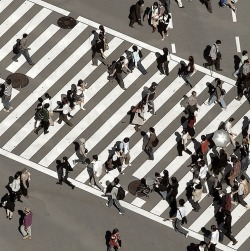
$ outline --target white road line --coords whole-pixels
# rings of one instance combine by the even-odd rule
[[[15,0],[1,0],[0,3],[0,13],[4,12],[2,11],[4,10]]]
[[[238,36],[236,36],[235,39],[237,52],[241,52],[240,40]]]
[[[30,56],[34,55],[34,53],[38,51],[54,34],[60,29],[59,27],[54,25],[55,24],[51,24],[33,43],[28,46],[31,48],[32,48],[29,53],[30,53]],[[13,62],[5,69],[8,70],[8,71],[13,73],[16,72],[25,62],[26,64],[26,60],[24,57],[20,57],[18,60],[18,62]]]
[[[28,167],[32,169],[34,169],[50,176],[57,179],[58,176],[56,172],[44,167],[40,165],[25,159],[11,153],[0,148],[0,154],[5,157],[16,161],[23,164]],[[157,216],[153,214],[124,201],[121,201],[121,205],[125,208],[142,216],[152,220],[163,225],[172,229],[173,229],[172,224],[172,223],[168,221],[164,222],[162,217]],[[73,183],[76,187],[82,190],[99,197],[100,199],[105,200],[107,199],[102,196],[102,192],[93,188],[89,186],[76,181],[70,178],[69,177],[69,181]],[[204,236],[200,234],[196,233],[192,231],[189,231],[189,236],[201,241],[204,240]],[[231,248],[220,243],[219,242],[216,246],[216,248],[217,248],[224,251],[235,251],[235,249]]]
[[[101,113],[105,111],[124,91],[120,87],[116,85],[112,91],[101,101],[100,101],[92,111],[85,116],[85,118],[76,125],[73,130],[71,130],[53,149],[38,163],[48,167],[72,142],[72,138],[73,140],[76,138],[89,126],[99,117]],[[141,74],[138,70],[125,77],[124,81],[125,87],[129,87]],[[155,54],[151,52],[148,56],[143,59],[142,64],[144,65],[145,69],[149,67],[155,60]]]
[[[153,52],[157,52],[162,53],[162,49],[160,49],[150,45],[119,32],[114,30],[107,27],[105,27],[105,31],[110,34],[114,36],[119,37],[133,44],[135,44],[143,48]],[[198,65],[195,65],[196,70],[197,70],[207,75],[213,76],[215,78],[219,78],[223,81],[235,86],[236,81],[231,79],[216,72],[211,72],[210,70]],[[93,21],[85,18],[83,17],[78,17],[77,20],[86,24],[93,27],[98,28],[100,24]],[[177,62],[178,63],[181,61],[185,60],[175,55],[171,55],[171,59]]]
[[[34,4],[29,2],[25,1],[22,5],[11,14],[0,26],[0,37],[2,37],[17,21],[27,12],[34,6]]]
[[[166,154],[176,145],[176,135],[172,134],[163,144],[158,147],[154,154],[155,156],[155,160],[153,161],[146,161],[139,167],[137,169],[133,174],[133,176],[139,179],[143,178],[165,155]],[[157,135],[161,135],[160,134],[164,128],[165,129],[171,122],[172,124],[172,119],[170,120],[169,118],[174,118],[182,113],[184,109],[183,106],[182,108],[179,102],[162,118],[162,119],[159,123],[154,126]],[[213,81],[212,77],[206,75],[200,80],[192,90],[191,89],[187,95],[188,96],[192,94],[190,93],[194,90],[198,93],[196,94],[199,95],[207,88],[207,82],[210,82],[209,83]],[[183,126],[182,125],[175,131],[182,131]],[[133,156],[133,154],[131,149],[131,156]],[[208,111],[208,109],[211,107],[206,107]],[[200,112],[201,116],[204,114]],[[203,112],[205,112],[206,115],[207,110]]]
[[[233,22],[237,22],[237,20],[236,13],[231,9],[232,16]]]
[[[136,197],[131,203],[131,204],[140,208],[147,202],[138,197]]]
[[[24,33],[26,33],[28,34],[34,30],[41,22],[48,17],[51,12],[52,11],[45,9],[43,9],[35,15],[29,22],[10,39],[9,40],[0,50],[0,61],[4,59],[8,54],[12,52],[13,48],[13,46],[16,42],[16,39],[21,38]]]
[[[48,66],[51,62],[71,44],[87,27],[87,26],[81,23],[78,23],[67,35],[63,37],[63,39],[59,41],[56,45],[33,66],[26,74],[28,76],[32,78],[34,78]]]
[[[174,43],[172,43],[171,46],[172,53],[176,53],[176,47]]]
[[[68,16],[70,12],[58,7],[43,1],[39,0],[27,0],[29,1],[39,5],[45,8],[49,9],[65,16]]]
[[[171,17],[169,24],[169,28],[172,29],[173,29],[173,17],[172,13],[168,13],[172,16]]]
[[[60,124],[55,123],[55,126],[49,128],[49,134],[45,135],[42,133],[20,156],[25,157],[23,158],[29,159],[34,155],[64,126],[64,123]],[[110,41],[109,45],[109,49],[106,53],[105,55],[107,56],[111,54],[111,53],[124,41],[118,38],[114,38]],[[65,94],[71,87],[71,85],[73,81],[70,81],[66,87],[65,85],[63,89],[62,89],[54,96],[52,100],[53,104],[56,104],[56,101],[61,100],[61,94],[63,93]],[[88,90],[86,95],[87,97],[87,101],[85,98],[85,104],[100,90],[100,86],[98,85],[93,85],[98,87],[98,90],[96,87],[96,92],[91,91],[93,90]],[[81,45],[81,48],[78,49],[85,53],[90,49],[91,49],[91,45],[89,44],[89,40],[87,39],[84,44]],[[79,110],[79,106],[77,106],[70,114],[74,116]],[[75,76],[74,78],[76,83],[79,79],[83,78],[83,74],[78,74],[78,78],[77,80]],[[83,69],[80,73],[85,72],[89,75],[92,71],[87,71],[84,67]],[[92,66],[92,70],[95,70],[95,66]],[[16,145],[16,140],[14,140],[11,144],[15,143]],[[56,106],[52,108],[55,110]],[[104,81],[107,83],[106,78]],[[88,65],[85,67],[88,68]],[[93,62],[89,62],[89,64],[91,63]],[[85,78],[88,76],[84,76]],[[30,120],[33,121],[33,119]],[[19,134],[20,130],[18,133]]]
[[[141,94],[142,90],[140,89],[128,100],[122,106],[116,113],[112,115],[106,123],[102,126],[89,138],[87,143],[87,147],[89,151],[95,147],[99,143],[100,139],[104,137],[112,128],[117,125],[117,121],[119,121],[123,118],[131,104],[137,105],[141,99]],[[131,137],[135,132],[134,128],[128,125],[119,136],[112,140],[112,143],[106,145],[108,146],[98,155],[99,159],[104,162],[107,158],[109,149],[111,149],[118,140],[122,140],[125,137]],[[155,103],[156,110],[170,98],[172,94],[171,88],[168,87],[156,98]],[[144,85],[150,87],[152,82],[159,82],[164,79],[165,75],[161,75],[158,70]],[[89,178],[87,170],[85,168],[76,178],[77,180],[85,183]],[[177,64],[175,62],[171,61],[169,65],[170,72]],[[145,113],[145,118],[146,120],[150,118],[150,113]],[[106,179],[104,176],[101,180],[103,184],[106,184]],[[112,175],[116,175],[118,171],[114,170],[115,171],[111,171]],[[75,160],[76,156],[75,153],[70,159],[74,158]],[[175,88],[179,88],[173,84],[170,85]],[[107,175],[107,179],[109,179],[109,175]],[[105,131],[105,135],[104,134]]]

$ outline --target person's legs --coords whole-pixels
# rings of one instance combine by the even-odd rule
[[[30,226],[26,229],[27,231],[27,233],[30,238],[31,236],[31,226]]]
[[[122,73],[116,73],[116,78],[119,85],[122,89],[125,89],[124,82],[123,83]]]
[[[129,26],[132,27],[133,27],[133,26],[135,22],[135,20],[134,19],[130,19],[130,21]]]
[[[27,233],[25,229],[24,225],[21,225],[20,230],[22,234],[24,237],[27,236]]]
[[[129,165],[130,160],[131,156],[130,158],[130,153],[127,153],[127,155],[126,153],[124,157],[125,161],[125,165]]]
[[[154,160],[153,149],[154,148],[150,147],[148,148],[149,158],[150,160]]]
[[[218,101],[220,102],[220,103],[222,107],[222,108],[226,109],[227,107],[227,106],[224,100],[223,96],[222,95]]]
[[[183,5],[181,0],[176,0],[179,7],[181,8]]]
[[[214,95],[213,95],[209,98],[208,105],[210,105],[216,101],[217,99],[218,98]]]
[[[9,111],[10,107],[11,107],[10,102],[11,97],[9,96],[4,95],[2,98],[2,102],[5,110]]]
[[[237,194],[237,198],[239,203],[244,207],[248,206],[246,205],[248,204],[244,201],[243,196],[244,195],[241,195]]]
[[[125,212],[124,208],[121,206],[119,200],[115,199],[113,199],[114,203],[117,207],[119,211],[119,212],[124,214]]]
[[[94,66],[98,66],[97,53],[94,49],[93,51],[92,58],[92,63]]]
[[[235,5],[230,1],[232,0],[227,0],[227,4],[231,9],[235,9]]]
[[[138,61],[137,66],[138,69],[144,76],[147,72],[141,63],[141,61]]]
[[[220,59],[216,59],[215,61],[214,59],[214,63],[216,70],[219,70],[220,68]]]
[[[23,55],[26,59],[29,64],[32,65],[33,63],[29,54],[28,50],[22,50],[22,53]]]
[[[22,54],[22,52],[20,50],[18,54],[17,54],[13,57],[12,58],[13,61],[19,61],[17,60]]]
[[[94,177],[95,185],[102,191],[104,191],[104,187],[100,184],[99,179],[99,177],[95,176]]]
[[[68,119],[66,114],[62,114],[61,118],[62,118],[63,121],[71,127],[73,127],[73,125]],[[59,124],[59,121],[58,122]]]
[[[186,235],[188,234],[188,230],[187,232],[186,230],[182,228],[181,223],[182,222],[178,219],[175,220],[175,225],[174,225],[176,230],[181,233],[181,234]]]
[[[169,66],[169,61],[168,61],[164,63],[164,70],[167,77],[169,74],[169,68],[168,64]]]
[[[148,110],[149,112],[152,108],[152,114],[155,114],[154,101],[153,100],[149,100],[148,103],[149,108]]]

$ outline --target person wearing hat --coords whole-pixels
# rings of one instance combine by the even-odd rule
[[[23,220],[23,224],[21,225],[20,230],[23,236],[24,241],[26,239],[31,239],[31,234],[32,218],[33,215],[30,209],[26,207],[24,209],[24,213],[25,215]]]
[[[148,88],[147,95],[146,93],[145,100],[146,104],[148,104],[148,112],[151,112],[152,109],[152,114],[155,115],[156,115],[155,111],[154,102],[156,91],[156,87],[159,85],[155,82],[152,83],[150,88]]]
[[[85,145],[86,140],[84,138],[80,138],[79,141],[79,148],[77,152],[76,150],[76,154],[78,158],[78,159],[73,160],[74,165],[75,164],[79,162],[82,162],[80,163],[84,164],[87,152],[87,148],[86,150]]]

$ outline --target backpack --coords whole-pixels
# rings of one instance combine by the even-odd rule
[[[17,42],[13,47],[13,52],[14,54],[18,54],[20,51],[20,44],[21,46],[20,41],[22,40],[18,41]]]
[[[152,146],[155,147],[158,145],[159,141],[159,140],[156,136],[156,139],[152,142]]]
[[[115,186],[119,189],[118,190],[116,197],[117,200],[124,200],[125,196],[125,191],[121,186],[119,187]]]
[[[142,58],[143,56],[142,52],[141,51],[140,49],[139,52],[139,57]]]

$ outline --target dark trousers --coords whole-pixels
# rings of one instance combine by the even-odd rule
[[[195,202],[193,201],[192,205],[194,209],[198,211],[200,208],[201,210],[201,208],[198,201]]]
[[[46,133],[47,132],[50,125],[49,121],[43,121],[43,119],[40,123],[39,127],[35,130],[37,132],[43,128],[44,129],[44,133]]]
[[[72,127],[74,125],[68,120],[67,115],[68,114],[63,114],[62,112],[59,116],[58,124],[59,123],[60,125],[63,120],[66,124],[67,124]]]
[[[167,75],[168,77],[169,73],[169,69],[168,64],[169,66],[169,61],[166,62],[162,64],[163,63],[159,63],[157,67],[161,73]]]
[[[149,157],[150,160],[154,160],[153,149],[152,147],[145,147],[145,151]]]
[[[174,227],[175,231],[177,231],[184,235],[185,235],[189,232],[183,228],[182,228],[181,224],[181,220],[180,220],[177,218],[176,218],[174,223]]]
[[[215,251],[216,249],[215,250],[216,244],[212,244],[212,242],[208,250],[209,251]]]
[[[223,234],[231,240],[232,242],[236,242],[236,240],[234,236],[230,233],[227,231],[229,230],[223,229]]]
[[[75,187],[74,186],[70,181],[68,181],[67,177],[64,177],[63,180],[64,183],[71,187]]]
[[[243,195],[239,195],[237,192],[237,197],[238,203],[245,207],[247,204],[244,200],[243,197]]]
[[[208,63],[205,63],[205,66],[210,66],[214,65],[216,70],[220,69],[220,59],[217,59],[213,60],[212,59],[208,60]]]
[[[125,88],[122,76],[122,73],[116,73],[116,79],[120,87],[123,89]]]
[[[142,25],[141,20],[138,20],[138,21],[134,19],[130,19],[129,27],[130,26],[134,26],[132,25],[136,22],[138,22],[139,25]]]
[[[138,69],[144,76],[147,72],[141,63],[141,61],[138,61],[137,66]]]

